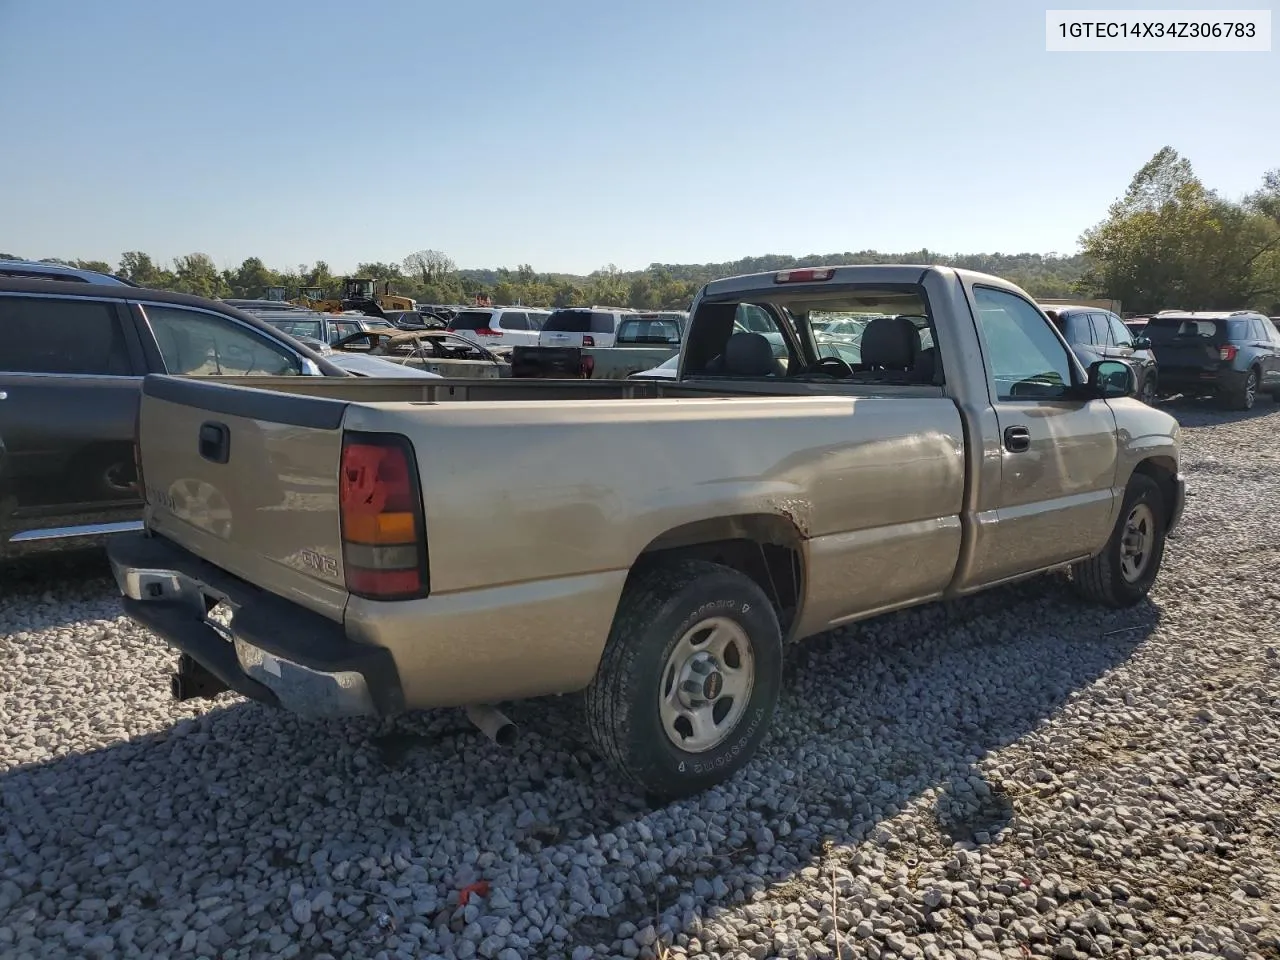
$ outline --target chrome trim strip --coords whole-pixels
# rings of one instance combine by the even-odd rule
[[[142,520],[105,523],[101,523],[62,527],[55,527],[24,531],[15,534],[9,539],[10,543],[29,542],[109,535],[118,533],[139,532],[145,528]]]

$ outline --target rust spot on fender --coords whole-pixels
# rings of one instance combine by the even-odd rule
[[[808,501],[798,498],[788,498],[773,502],[771,506],[783,517],[790,521],[796,528],[804,540],[810,537],[811,514],[811,506]]]

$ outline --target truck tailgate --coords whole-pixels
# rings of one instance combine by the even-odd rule
[[[148,527],[228,572],[334,620],[341,620],[346,605],[338,489],[346,401],[281,393],[189,379],[149,376],[144,382],[139,424],[142,474],[145,486]]]

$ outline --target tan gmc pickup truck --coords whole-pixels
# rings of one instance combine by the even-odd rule
[[[127,613],[181,651],[175,696],[210,696],[227,689],[301,713],[387,715],[423,708],[461,706],[499,742],[513,731],[493,705],[520,698],[579,693],[595,746],[620,773],[661,798],[690,794],[729,777],[756,752],[776,709],[784,644],[890,610],[966,594],[1031,574],[1067,567],[1083,598],[1119,607],[1147,595],[1184,502],[1179,429],[1172,417],[1133,399],[1133,372],[1121,361],[1100,361],[1087,371],[1028,295],[998,278],[944,268],[894,265],[795,270],[714,281],[698,292],[674,381],[418,381],[275,378],[253,388],[164,376],[146,377],[139,421],[139,467],[147,498],[146,533],[115,538],[109,551]],[[810,324],[829,313],[881,315],[839,352],[817,346]],[[221,602],[232,619],[209,614]]]

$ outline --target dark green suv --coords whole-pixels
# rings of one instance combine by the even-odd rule
[[[1143,331],[1159,364],[1161,394],[1214,395],[1229,409],[1250,410],[1261,393],[1280,399],[1280,332],[1265,315],[1249,311],[1225,312],[1164,311],[1150,318]]]

